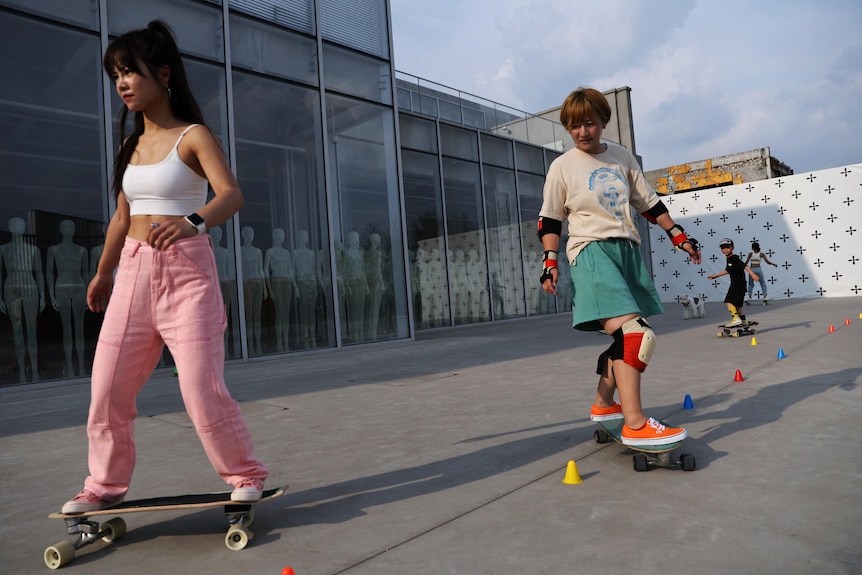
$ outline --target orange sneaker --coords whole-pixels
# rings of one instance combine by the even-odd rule
[[[679,442],[687,437],[687,431],[683,428],[672,428],[655,419],[650,417],[644,426],[638,429],[632,429],[628,425],[624,425],[621,432],[621,440],[624,445],[647,446],[656,446]]]
[[[595,422],[621,419],[624,417],[622,411],[621,405],[616,401],[611,407],[602,407],[595,405],[592,406],[590,414],[590,419]]]

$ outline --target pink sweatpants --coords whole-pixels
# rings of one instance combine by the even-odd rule
[[[114,287],[101,329],[92,370],[92,393],[88,424],[90,474],[84,487],[103,498],[124,494],[128,490],[135,464],[134,420],[137,414],[136,397],[157,365],[166,343],[175,361],[183,401],[211,464],[227,483],[234,484],[245,478],[265,479],[268,475],[266,467],[256,459],[250,434],[239,406],[231,397],[224,381],[224,331],[227,323],[210,236],[205,234],[177,242],[162,252],[127,237],[122,251]]]

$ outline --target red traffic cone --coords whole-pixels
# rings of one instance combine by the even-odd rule
[[[834,325],[831,324],[829,327],[828,331],[829,333],[833,333],[835,332],[835,328]]]
[[[736,382],[740,382],[744,381],[744,378],[741,371],[740,370],[736,370],[735,376],[733,381]]]
[[[287,567],[284,567],[281,573],[281,575],[295,575],[295,572],[293,568],[289,566],[285,566]]]
[[[849,317],[845,319],[845,325],[851,325],[851,321]]]

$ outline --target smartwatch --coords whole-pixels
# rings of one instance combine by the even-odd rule
[[[206,225],[204,219],[200,215],[196,213],[192,213],[184,218],[187,222],[197,230],[198,235],[202,234],[206,232]]]

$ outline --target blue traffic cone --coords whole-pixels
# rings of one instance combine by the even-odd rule
[[[684,402],[683,409],[694,409],[694,405],[691,397],[690,394],[686,394],[685,397]]]
[[[786,358],[786,355],[782,347],[778,351],[777,358],[780,359]]]

